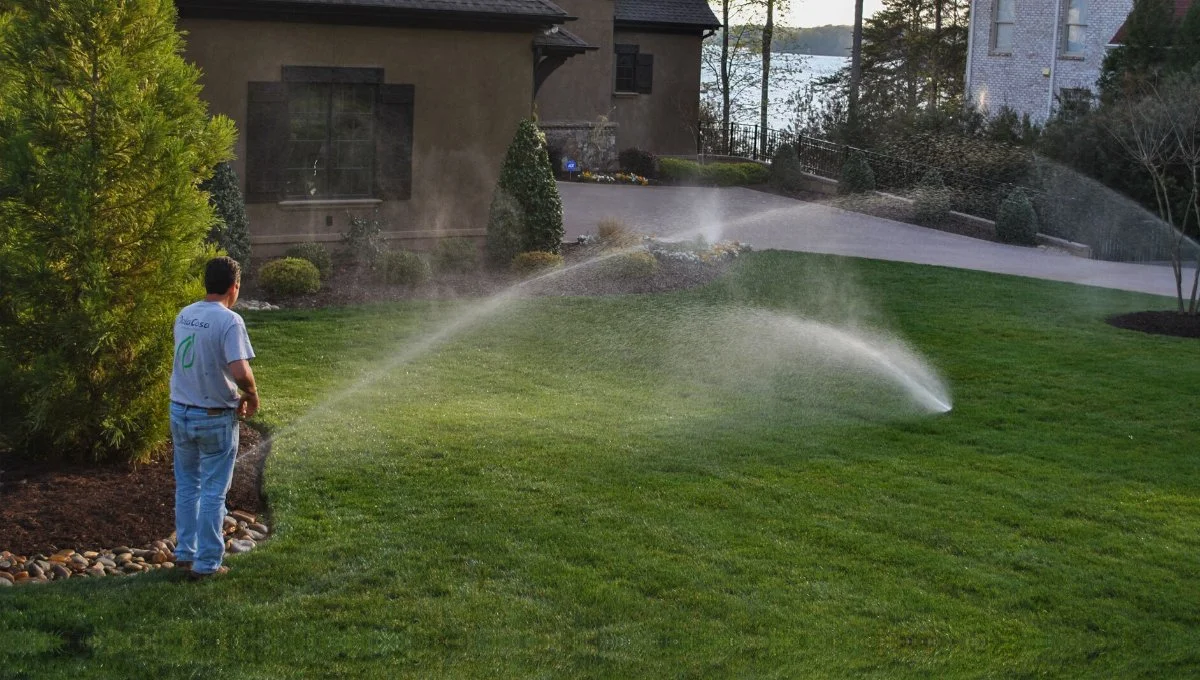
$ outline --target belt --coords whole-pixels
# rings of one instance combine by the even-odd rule
[[[207,415],[214,416],[223,415],[236,409],[224,407],[219,408],[215,407],[206,407],[196,406],[179,402],[172,401],[172,403],[189,409],[198,409],[205,410]]]

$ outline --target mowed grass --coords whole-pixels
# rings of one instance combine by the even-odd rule
[[[411,358],[404,354],[473,305],[435,302],[248,315],[265,407],[262,419],[278,434],[266,479],[277,535],[251,555],[233,558],[231,576],[197,585],[160,575],[0,590],[0,677],[410,677],[414,678],[1197,677],[1200,667],[1200,343],[1112,329],[1102,321],[1108,313],[1170,307],[1172,300],[1004,276],[833,257],[765,252],[748,257],[729,277],[703,290],[656,296],[522,299]],[[753,342],[713,343],[730,337],[725,310],[748,307],[843,325],[854,319],[897,333],[929,360],[953,390],[954,411],[935,417],[914,412],[894,386],[832,369],[797,372],[778,354],[762,350],[762,367],[744,357]]]

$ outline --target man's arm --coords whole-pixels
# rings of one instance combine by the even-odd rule
[[[248,361],[243,359],[229,363],[229,367],[235,382],[243,393],[238,408],[238,416],[246,418],[252,418],[259,408],[259,399],[253,373]]]

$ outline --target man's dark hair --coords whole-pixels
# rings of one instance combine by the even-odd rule
[[[224,295],[235,283],[240,281],[241,272],[239,262],[228,256],[211,259],[206,265],[205,278],[206,293],[211,294]]]

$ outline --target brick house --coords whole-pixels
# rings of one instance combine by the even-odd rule
[[[541,127],[565,157],[578,159],[592,167],[612,167],[618,150],[635,147],[661,154],[695,154],[699,105],[702,41],[721,25],[705,0],[554,0],[557,4],[579,19],[569,25],[571,33],[586,44],[582,52],[548,77],[538,91],[536,103]]]
[[[984,112],[993,114],[1003,107],[1008,107],[1040,123],[1049,118],[1059,98],[1083,96],[1085,91],[1094,93],[1104,58],[1114,36],[1123,25],[1133,5],[1132,0],[976,0],[971,3],[970,28],[965,82],[968,101]]]
[[[240,129],[233,165],[243,183],[255,258],[272,257],[298,242],[338,243],[350,217],[378,214],[386,225],[384,236],[401,247],[423,250],[443,236],[482,239],[501,163],[519,121],[533,114],[535,100],[571,120],[594,120],[619,105],[612,120],[623,125],[635,145],[660,135],[672,149],[677,139],[658,127],[667,96],[692,97],[692,119],[699,92],[699,26],[688,26],[686,17],[616,13],[613,0],[563,0],[579,13],[581,33],[603,37],[586,41],[562,28],[576,17],[551,0],[176,0],[180,29],[186,33],[186,58],[202,68],[202,95],[212,112],[230,116]],[[596,62],[566,78],[555,73],[578,58]],[[634,45],[632,79],[626,57],[612,58],[619,46]],[[692,0],[643,1],[646,6],[695,6]],[[695,63],[678,61],[689,54],[694,42]],[[695,71],[695,90],[691,92],[690,71]]]

